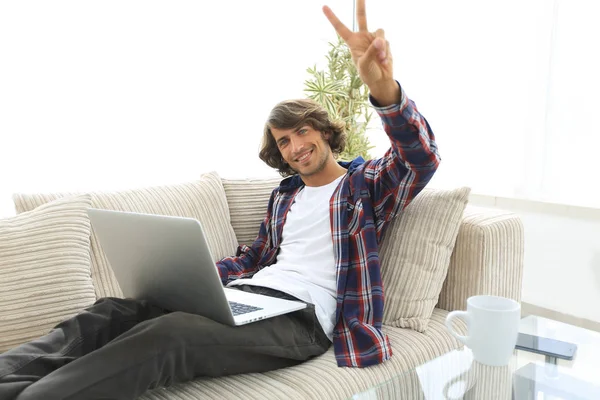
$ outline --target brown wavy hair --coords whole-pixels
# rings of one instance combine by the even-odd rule
[[[310,99],[300,99],[298,100],[287,100],[279,103],[272,110],[265,124],[262,142],[259,156],[267,165],[278,170],[279,174],[283,177],[294,175],[296,172],[284,160],[279,150],[276,142],[271,132],[271,128],[280,129],[295,129],[307,125],[320,132],[324,140],[328,143],[333,154],[336,159],[339,154],[343,152],[346,144],[346,140],[345,125],[343,121],[338,121],[330,119],[328,112],[318,103]],[[329,139],[324,135],[329,133]]]

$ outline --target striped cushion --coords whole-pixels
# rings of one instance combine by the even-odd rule
[[[243,244],[248,245],[252,244],[257,237],[260,225],[266,216],[269,199],[272,192],[281,183],[281,178],[276,178],[272,179],[242,180],[223,179],[223,184],[231,216],[231,224],[234,230],[239,244]]]
[[[438,300],[448,269],[451,257],[470,191],[469,187],[451,190],[431,189],[425,188],[404,211],[389,224],[380,248],[382,278],[385,294],[384,324],[394,326],[411,328],[422,332],[426,329],[428,320]],[[223,183],[231,214],[231,222],[240,244],[251,244],[257,236],[260,224],[266,215],[269,197],[273,189],[278,186],[280,179],[249,180],[232,180],[224,179]]]
[[[95,300],[94,289],[90,275],[90,260],[89,247],[90,225],[86,211],[91,205],[91,195],[83,195],[72,198],[64,198],[41,206],[35,210],[0,221],[0,353],[45,334],[61,321],[74,315],[83,308],[90,306]]]
[[[423,398],[421,384],[418,377],[414,372],[414,368],[461,346],[458,341],[448,334],[444,324],[448,311],[434,309],[428,329],[424,334],[404,328],[383,327],[392,344],[394,355],[391,359],[381,364],[367,368],[339,368],[336,363],[332,346],[325,354],[296,366],[263,373],[244,374],[217,378],[199,378],[191,382],[154,390],[143,395],[140,399],[149,400],[177,400],[200,399],[231,400],[243,398],[272,400],[281,399],[301,400],[310,399],[335,400],[350,399],[354,393],[361,392],[383,382],[394,379],[391,383],[380,388],[378,399],[414,399]],[[466,326],[461,320],[456,320],[456,330],[463,335],[466,331]]]
[[[436,305],[446,277],[459,229],[470,192],[469,188],[465,187],[451,190],[433,189],[425,189],[413,200],[410,205],[389,224],[380,247],[381,271],[385,294],[385,303],[383,323],[387,325],[414,329],[421,332],[425,331],[432,312]]]
[[[235,235],[230,223],[229,210],[221,181],[218,175],[213,172],[202,175],[198,181],[173,185],[152,187],[118,192],[92,192],[92,207],[96,208],[194,218],[200,221],[206,234],[208,244],[215,261],[224,257],[234,255],[237,247]],[[114,275],[107,259],[95,234],[93,234],[91,240],[92,268],[92,277],[98,298],[107,296],[122,297],[122,292]],[[39,205],[68,194],[61,194],[17,194],[13,196],[16,208],[18,213],[29,210]]]

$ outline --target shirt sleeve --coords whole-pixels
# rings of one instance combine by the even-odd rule
[[[260,227],[258,236],[251,246],[243,245],[238,247],[235,257],[226,257],[217,262],[216,266],[222,282],[225,285],[233,280],[252,277],[259,269],[260,262],[270,250],[270,241],[271,236],[270,232],[272,208],[276,191],[275,189],[271,195],[268,206],[267,213]]]
[[[400,85],[401,94],[400,103],[381,108],[371,96],[370,101],[382,120],[384,129],[390,140],[391,146],[382,158],[366,162],[364,171],[365,181],[369,190],[377,218],[380,226],[391,219],[406,207],[428,183],[437,169],[441,160],[438,151],[434,135],[427,121],[419,112],[414,102],[408,98]]]

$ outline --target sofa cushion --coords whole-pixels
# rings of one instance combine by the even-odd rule
[[[229,211],[223,187],[220,178],[214,171],[201,176],[199,180],[193,182],[144,188],[115,192],[92,192],[92,207],[96,208],[194,218],[200,221],[206,234],[208,244],[215,262],[224,257],[234,255],[237,247],[236,237],[230,222]],[[98,298],[107,296],[122,297],[122,292],[92,227],[91,249],[92,263],[92,277]],[[13,198],[18,213],[29,210],[39,205],[69,194],[15,194]]]
[[[231,224],[234,230],[239,244],[251,245],[257,237],[260,225],[266,216],[269,199],[272,192],[281,183],[281,178],[273,178],[271,179],[251,179],[243,180],[223,179],[223,184],[230,212]]]
[[[381,271],[385,294],[385,303],[383,323],[387,325],[414,329],[421,332],[425,331],[430,317],[437,303],[447,272],[459,229],[470,192],[468,187],[449,190],[425,188],[389,225],[380,246]]]
[[[428,329],[424,334],[413,330],[384,326],[384,332],[388,334],[394,353],[390,360],[378,365],[365,368],[341,368],[337,366],[332,346],[325,354],[293,367],[262,373],[245,374],[216,378],[199,378],[190,382],[154,390],[140,397],[145,400],[230,399],[289,399],[294,400],[317,399],[337,400],[350,399],[354,393],[364,391],[387,380],[401,376],[406,384],[390,386],[391,393],[385,388],[377,393],[381,399],[406,399],[421,398],[421,383],[414,372],[414,368],[455,349],[463,346],[447,332],[444,322],[448,312],[440,309],[434,309]],[[466,331],[465,323],[457,319],[455,329],[463,335]]]
[[[95,300],[94,288],[90,275],[90,260],[89,247],[90,225],[86,210],[91,205],[91,195],[82,195],[77,197],[60,199],[41,206],[32,211],[0,221],[0,353],[45,334],[61,321],[74,315],[83,308],[90,306]]]

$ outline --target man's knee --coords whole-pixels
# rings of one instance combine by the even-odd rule
[[[195,343],[199,342],[203,334],[207,334],[211,324],[215,323],[203,317],[196,315],[183,312],[173,312],[159,317],[140,325],[138,328],[144,332],[145,336],[153,341],[168,343],[190,343],[190,341]]]
[[[191,327],[192,323],[192,319],[197,318],[203,318],[198,316],[191,314],[183,312],[173,312],[164,315],[155,319],[151,322],[154,326],[157,332],[162,332],[166,334],[173,333],[184,332],[188,331]]]

